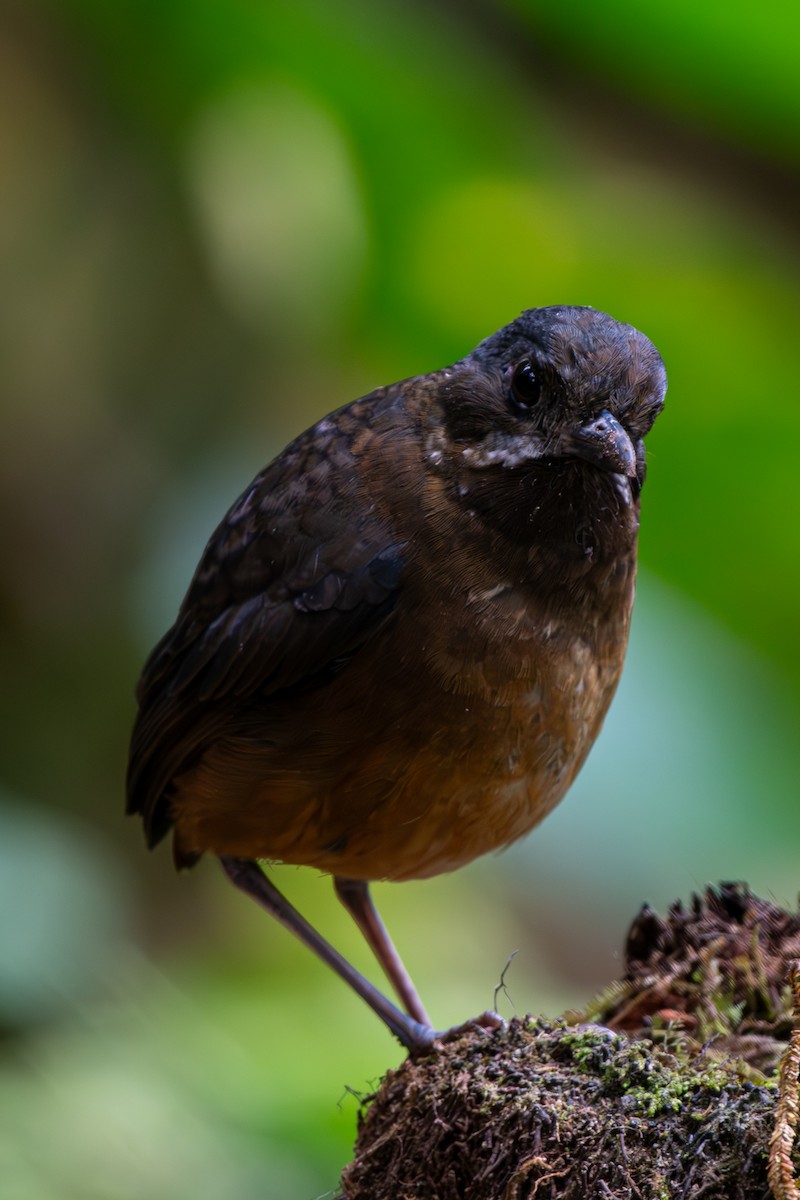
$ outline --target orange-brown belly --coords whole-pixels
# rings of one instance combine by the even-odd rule
[[[398,663],[396,676],[385,668],[390,656],[363,677],[381,679],[381,686],[366,692],[353,688],[346,672],[325,688],[249,715],[247,725],[212,745],[197,766],[177,779],[173,804],[177,840],[181,848],[308,865],[342,876],[367,879],[420,878],[448,871],[520,837],[540,821],[563,796],[593,742],[616,685],[622,654],[600,655],[582,643],[572,641],[504,670],[501,682],[486,661],[463,663],[456,677],[446,679],[440,669],[426,676],[420,663],[413,664],[411,695],[407,664]]]

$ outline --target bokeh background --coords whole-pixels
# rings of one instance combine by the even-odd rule
[[[522,846],[444,879],[377,890],[380,904],[436,1021],[446,1025],[488,1006],[510,953],[502,1012],[557,1011],[580,1003],[617,972],[624,929],[643,899],[660,906],[713,880],[737,878],[790,905],[800,882],[798,395],[800,152],[799,9],[777,0],[754,6],[618,0],[380,3],[347,0],[6,0],[0,11],[0,703],[0,1195],[20,1200],[264,1200],[331,1196],[353,1140],[358,1100],[401,1053],[361,1003],[225,882],[211,861],[179,879],[165,850],[146,855],[137,823],[122,820],[122,782],[134,682],[146,652],[171,620],[209,530],[258,468],[313,419],[379,384],[445,365],[529,305],[588,302],[642,328],[661,348],[671,378],[667,407],[650,440],[650,473],[644,499],[639,597],[626,675],[604,733],[570,799]],[[278,883],[357,963],[373,968],[325,878],[283,868]]]

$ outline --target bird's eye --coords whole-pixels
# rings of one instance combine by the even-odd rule
[[[514,368],[511,380],[510,398],[513,408],[519,412],[526,413],[535,407],[540,400],[541,384],[530,361],[524,360]]]

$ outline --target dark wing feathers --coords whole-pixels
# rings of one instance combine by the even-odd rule
[[[193,699],[203,703],[233,697],[273,694],[318,673],[332,660],[353,649],[353,642],[361,642],[369,626],[386,612],[400,582],[401,546],[389,545],[364,564],[328,572],[303,592],[278,598],[263,591],[223,610],[212,622],[198,630],[196,621],[185,633],[178,624],[173,631],[182,648],[173,649],[168,677],[160,682],[168,699],[178,702],[191,690]],[[390,557],[394,566],[386,567]]]
[[[403,565],[401,544],[394,544],[386,547],[355,570],[346,573],[339,570],[329,571],[314,584],[294,597],[294,607],[301,612],[321,612],[329,610],[344,612],[351,610],[363,603],[378,606],[383,604],[399,585]]]
[[[128,785],[129,812],[142,812],[151,845],[166,833],[170,825],[163,793],[177,773],[189,767],[207,745],[222,732],[239,706],[254,696],[265,698],[287,689],[324,683],[326,670],[340,665],[379,627],[394,605],[400,580],[400,546],[389,545],[351,572],[329,572],[302,594],[277,600],[263,592],[225,610],[206,627],[181,619],[155,650],[152,661],[158,687],[149,679],[150,663],[145,666],[141,691],[143,699],[132,737]]]
[[[252,698],[265,698],[295,687],[319,686],[382,625],[395,603],[402,573],[403,547],[394,540],[388,525],[372,516],[368,525],[352,515],[352,494],[337,491],[336,476],[353,465],[343,448],[312,463],[303,493],[317,502],[299,508],[296,473],[304,468],[302,438],[257,479],[232,508],[210,540],[175,623],[148,658],[137,691],[140,707],[132,738],[128,774],[128,811],[142,813],[150,845],[162,838],[171,826],[166,792],[175,776],[191,766]]]

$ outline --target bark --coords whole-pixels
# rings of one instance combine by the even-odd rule
[[[664,1200],[762,1200],[772,1192],[782,1200],[798,1200],[792,1163],[800,1034],[793,1034],[800,983],[790,981],[790,968],[800,953],[800,918],[751,895],[744,885],[725,885],[694,898],[688,909],[676,902],[664,920],[645,907],[627,934],[627,973],[582,1013],[570,1013],[555,1021],[527,1017],[499,1030],[472,1029],[390,1072],[363,1107],[354,1159],[341,1178],[344,1200],[577,1200],[581,1198]],[[776,1070],[784,1062],[780,1088]]]

